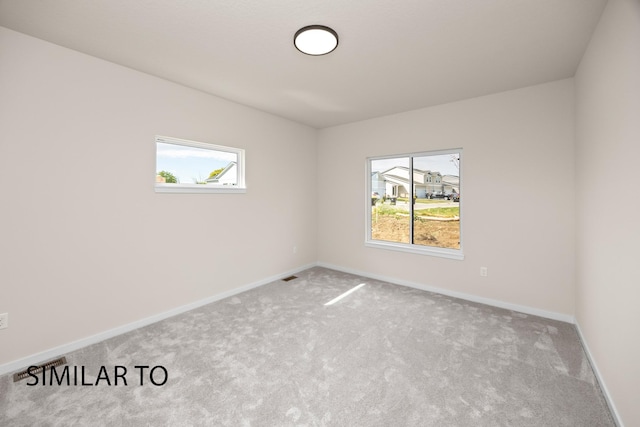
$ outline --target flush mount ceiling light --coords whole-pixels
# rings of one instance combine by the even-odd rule
[[[332,29],[322,25],[311,25],[302,28],[295,33],[294,40],[294,44],[297,49],[303,53],[315,56],[324,55],[334,51],[338,44],[338,34]]]

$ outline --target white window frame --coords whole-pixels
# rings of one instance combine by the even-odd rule
[[[180,183],[161,183],[155,182],[155,191],[159,193],[195,193],[199,194],[206,193],[246,193],[245,172],[245,153],[244,149],[218,145],[189,140],[156,135],[154,144],[156,159],[156,173],[157,171],[157,143],[165,143],[209,150],[232,153],[237,156],[236,168],[237,168],[237,185],[208,184],[204,185],[200,184]]]
[[[463,149],[452,149],[411,153],[407,153],[370,157],[366,158],[365,197],[365,246],[367,247],[411,253],[445,258],[457,260],[464,260],[463,245],[463,202],[459,201],[460,213],[460,249],[443,248],[406,243],[392,242],[372,239],[371,194],[372,194],[371,183],[371,162],[377,160],[402,158],[405,157],[420,157],[451,154],[459,154],[460,162],[462,166]],[[463,177],[462,176],[462,167],[459,168],[459,193],[462,194]],[[410,177],[414,176],[410,171]]]

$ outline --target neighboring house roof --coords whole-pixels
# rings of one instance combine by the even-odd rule
[[[384,178],[392,182],[403,185],[409,185],[409,168],[402,166],[396,166],[381,173]],[[431,185],[431,182],[427,182],[426,178],[427,176],[434,177],[442,176],[440,172],[428,170],[424,170],[413,168],[414,180],[417,185],[424,185],[426,184]],[[397,174],[405,172],[404,176]],[[416,178],[416,175],[419,175],[419,178]]]
[[[424,175],[428,174],[433,176],[434,175],[441,175],[440,172],[427,170],[423,170],[415,168],[413,170],[414,173],[418,173]],[[395,166],[381,173],[382,175],[386,175],[391,171],[395,169],[398,169],[406,171],[408,175],[409,169],[408,167],[400,166]]]
[[[451,187],[453,192],[458,193],[460,192],[459,188],[460,184],[460,180],[459,176],[451,175],[444,175],[442,179],[443,184]]]
[[[459,176],[451,175],[443,175],[442,179],[443,183],[458,186],[460,181]]]
[[[236,166],[236,162],[232,161],[219,173],[213,177],[207,179],[206,182],[209,183],[218,183],[221,178],[230,170],[235,166]]]
[[[409,184],[409,180],[407,178],[401,177],[394,175],[384,175],[387,181],[402,185],[407,185]]]
[[[402,166],[396,166],[380,173],[387,181],[407,187],[410,183],[408,178],[409,174],[409,168]],[[434,184],[425,182],[424,178],[426,175],[433,176],[442,176],[441,184],[451,186],[455,192],[459,192],[459,177],[454,175],[442,175],[440,172],[427,170],[413,169],[414,174],[420,174],[423,178],[423,182],[416,182],[416,185],[430,185]],[[401,176],[396,173],[400,171],[406,171],[406,176]]]

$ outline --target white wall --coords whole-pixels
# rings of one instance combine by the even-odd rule
[[[577,254],[577,319],[588,347],[624,423],[629,426],[640,425],[640,329],[640,271],[638,265],[638,243],[640,239],[640,200],[638,195],[640,148],[640,2],[636,0],[610,0],[576,74],[577,204],[578,235]]]
[[[570,316],[574,313],[574,142],[573,79],[551,83],[326,129],[319,131],[318,171],[343,171],[339,173],[320,173],[318,189],[319,262],[422,285],[431,286]],[[365,157],[460,147],[464,148],[462,196],[464,261],[459,261],[365,247]],[[479,277],[480,266],[488,267],[489,277]]]
[[[2,184],[0,216],[0,313],[10,313],[10,328],[0,331],[0,365],[6,363],[303,266],[316,260],[316,198],[308,185],[315,182],[316,130],[2,28],[0,27],[0,180]],[[155,194],[155,134],[245,148],[248,193],[227,195]],[[304,176],[305,180],[283,179],[279,171],[284,167],[294,176]]]

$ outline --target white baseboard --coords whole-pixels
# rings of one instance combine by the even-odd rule
[[[130,323],[87,337],[40,352],[2,365],[0,365],[0,375],[20,370],[33,365],[37,365],[59,356],[102,341],[183,313],[200,307],[275,281],[315,266],[317,264],[313,263],[307,265],[301,266],[295,269],[276,275],[197,301]]]
[[[609,392],[597,366],[593,358],[588,345],[582,332],[578,322],[576,320],[575,325],[584,350],[587,357],[591,365],[592,369],[601,389],[614,419],[614,421],[618,427],[625,427],[621,419]]]
[[[605,383],[592,356],[584,336],[574,316],[534,308],[435,287],[387,276],[379,275],[322,262],[318,262],[303,266],[194,302],[127,324],[38,353],[4,364],[0,366],[0,376],[26,367],[39,364],[59,356],[154,323],[267,284],[315,266],[327,268],[334,270],[440,294],[532,315],[574,324],[586,354],[615,421],[618,427],[624,427]]]
[[[440,294],[465,300],[523,313],[574,324],[576,319],[572,316],[567,314],[553,312],[535,308],[510,303],[502,301],[454,291],[414,282],[404,280],[392,277],[374,274],[322,262],[317,262],[318,266],[378,280]]]

